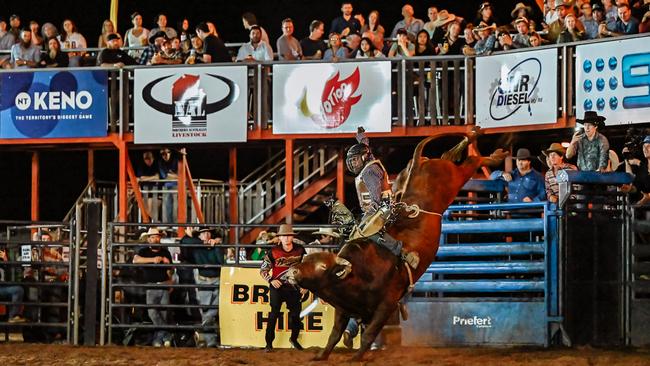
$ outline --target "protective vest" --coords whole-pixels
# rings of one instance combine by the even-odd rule
[[[355,179],[355,184],[357,192],[359,203],[364,213],[371,212],[375,210],[379,202],[373,202],[369,189],[366,183],[363,179],[364,174],[371,165],[376,164],[380,167],[383,172],[382,180],[380,183],[380,197],[386,192],[390,193],[390,184],[388,180],[388,175],[385,168],[379,160],[373,160],[367,163]]]

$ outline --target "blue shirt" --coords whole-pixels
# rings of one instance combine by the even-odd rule
[[[524,197],[528,197],[533,201],[537,202],[546,200],[546,196],[544,179],[540,173],[533,169],[523,176],[522,177],[518,169],[516,169],[511,172],[512,180],[508,184],[508,202],[514,203],[523,202]],[[503,179],[503,171],[497,170],[490,175],[490,179]]]
[[[633,17],[631,17],[626,25],[619,17],[615,22],[607,23],[607,29],[612,32],[626,35],[631,34],[637,34],[639,26],[639,21]]]

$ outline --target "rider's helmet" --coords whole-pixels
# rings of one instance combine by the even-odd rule
[[[369,146],[362,143],[358,143],[349,148],[347,152],[346,159],[346,165],[349,171],[355,175],[358,175],[369,160],[370,150]]]

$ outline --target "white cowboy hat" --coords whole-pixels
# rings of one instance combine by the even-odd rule
[[[335,231],[334,229],[330,228],[319,228],[319,230],[312,233],[314,235],[326,235],[330,236],[334,238],[340,238],[340,234]]]
[[[438,14],[436,20],[432,22],[433,27],[437,28],[453,21],[456,20],[456,16],[454,14],[450,14],[447,10],[441,10]]]

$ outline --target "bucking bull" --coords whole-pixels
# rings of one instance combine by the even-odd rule
[[[360,349],[353,355],[352,361],[360,361],[389,318],[398,308],[398,304],[413,283],[419,279],[434,259],[438,249],[441,230],[442,213],[448,208],[462,187],[481,166],[491,166],[500,163],[507,154],[501,149],[497,150],[488,157],[472,156],[457,164],[462,152],[478,136],[478,129],[469,133],[453,134],[464,137],[463,141],[447,152],[439,159],[431,159],[421,156],[426,145],[440,136],[432,136],[421,141],[415,149],[412,159],[394,182],[395,199],[406,209],[387,229],[388,233],[402,242],[408,251],[417,251],[420,256],[419,266],[411,271],[395,256],[367,239],[357,239],[346,243],[338,253],[324,252],[307,255],[301,263],[289,271],[289,281],[311,291],[335,307],[335,322],[325,348],[316,356],[315,360],[326,360],[339,341],[350,318],[359,318],[367,326],[362,336]]]

